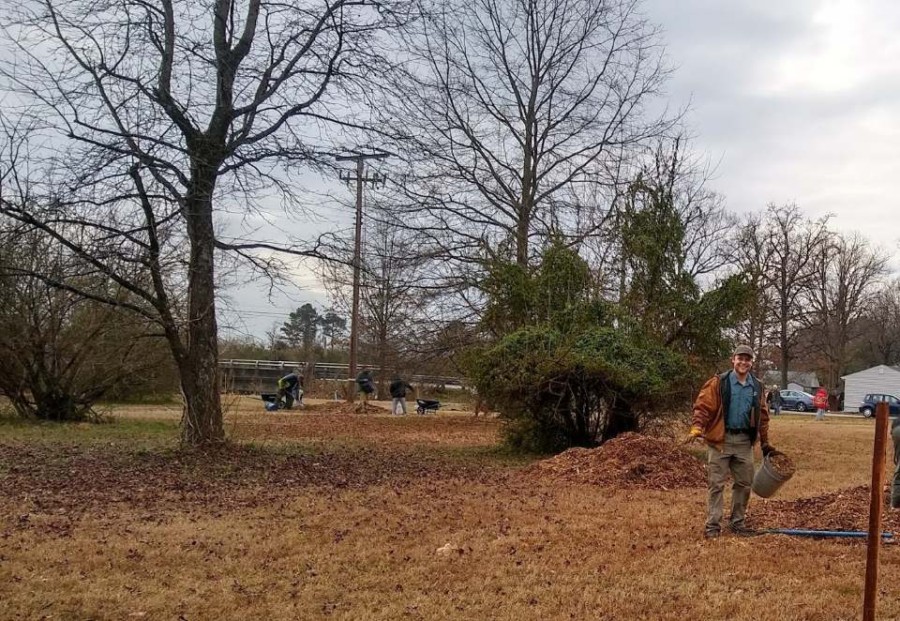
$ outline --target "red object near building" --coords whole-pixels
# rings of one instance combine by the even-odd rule
[[[827,391],[824,387],[820,387],[814,396],[813,403],[815,408],[819,409],[828,410],[828,395]]]

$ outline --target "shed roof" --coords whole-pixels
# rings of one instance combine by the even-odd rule
[[[815,373],[813,372],[788,371],[787,376],[788,382],[798,384],[805,387],[818,387],[819,383]],[[772,385],[781,383],[781,375],[780,371],[775,370],[771,370],[764,373],[762,380],[766,385]]]
[[[896,374],[900,374],[900,366],[877,365],[866,369],[850,374],[842,376],[842,379],[846,380],[848,378],[870,374],[875,371],[880,369],[883,371],[888,371]]]

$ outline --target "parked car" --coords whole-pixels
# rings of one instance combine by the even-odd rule
[[[876,408],[876,404],[883,401],[888,403],[890,416],[900,416],[900,399],[892,395],[875,393],[865,395],[863,402],[859,405],[859,410],[867,419],[873,416]]]
[[[811,411],[815,409],[813,405],[813,395],[802,391],[788,390],[781,390],[782,410],[795,410],[799,412]]]

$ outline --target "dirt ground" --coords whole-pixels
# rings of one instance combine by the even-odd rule
[[[499,445],[499,421],[456,412],[394,418],[384,409],[361,415],[345,411],[342,404],[310,402],[306,409],[266,414],[254,399],[229,399],[226,425],[233,444],[212,453],[180,451],[177,445],[178,410],[164,407],[118,408],[114,424],[62,426],[0,422],[0,619],[536,619],[788,619],[827,620],[860,618],[865,562],[864,543],[769,536],[702,540],[705,492],[694,474],[684,478],[659,472],[668,463],[693,470],[696,463],[658,459],[651,468],[634,464],[634,450],[653,451],[653,445],[636,439],[594,454],[576,454],[545,466],[510,456]],[[871,466],[872,421],[782,417],[772,421],[772,442],[794,459],[799,471],[774,499],[752,501],[749,518],[757,528],[793,526],[858,528]],[[900,546],[885,545],[881,558],[879,619],[900,619]],[[885,526],[900,526],[892,513]]]

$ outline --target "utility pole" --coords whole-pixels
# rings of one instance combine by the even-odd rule
[[[362,217],[363,205],[363,184],[368,183],[374,186],[385,182],[386,176],[376,173],[370,176],[365,176],[365,161],[372,159],[384,159],[392,155],[384,151],[376,151],[368,153],[353,151],[344,155],[336,156],[336,161],[354,161],[356,165],[355,174],[349,171],[340,173],[340,179],[349,185],[352,181],[356,181],[356,198],[355,233],[353,263],[353,285],[350,339],[350,353],[349,368],[350,382],[355,381],[357,373],[358,353],[358,328],[360,289]],[[348,400],[352,402],[355,397],[355,390],[350,387]]]

